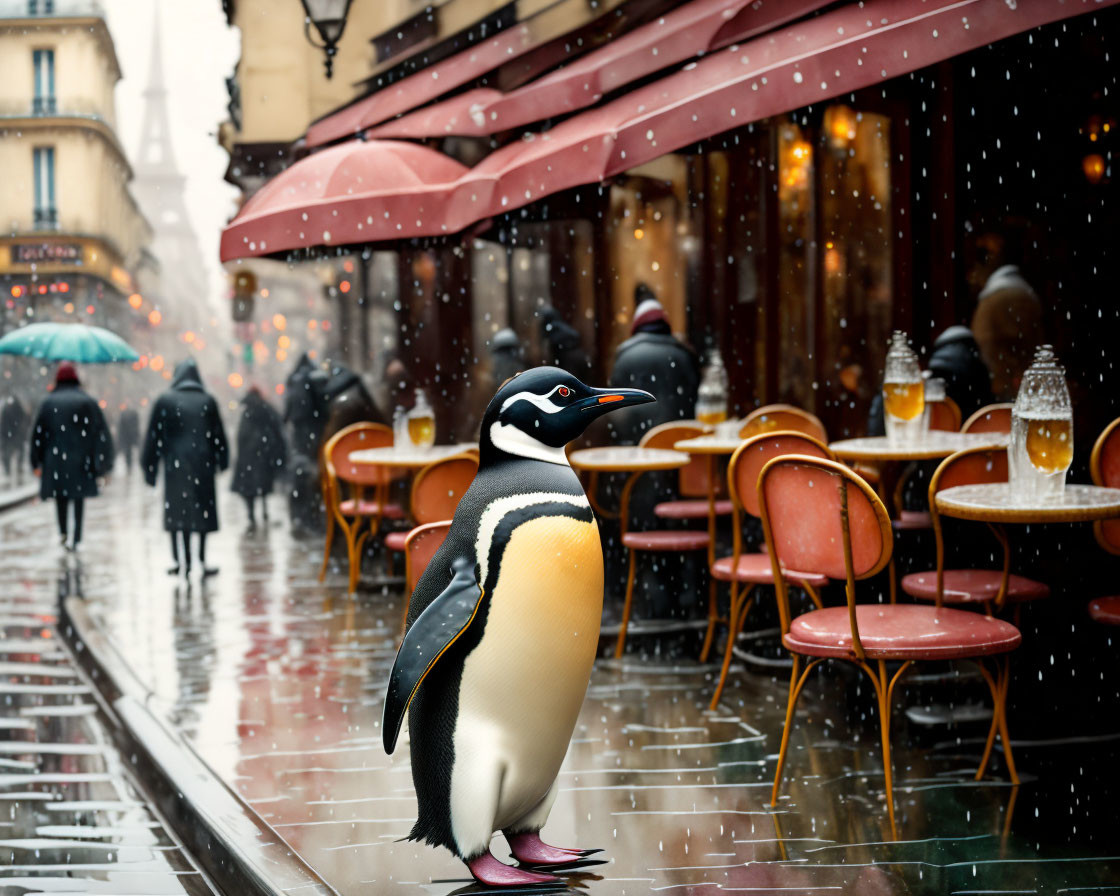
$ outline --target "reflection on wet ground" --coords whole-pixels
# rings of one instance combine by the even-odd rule
[[[42,507],[10,512],[0,519],[0,746],[0,894],[46,893],[163,894],[212,894],[210,887],[146,804],[120,754],[115,749],[92,692],[54,631],[58,592],[80,588],[80,569],[41,550],[41,544],[20,536],[23,526],[35,532]]]
[[[1115,837],[1120,724],[1090,725],[1051,706],[1037,707],[1041,722],[1012,718],[1022,787],[1008,787],[1001,760],[983,783],[971,780],[987,726],[917,727],[898,711],[894,742],[900,841],[891,842],[883,798],[878,726],[869,684],[835,666],[815,675],[804,695],[793,739],[785,794],[776,813],[768,804],[788,685],[785,670],[737,669],[718,712],[707,712],[716,667],[696,665],[690,643],[678,660],[634,658],[597,665],[545,838],[560,845],[603,846],[605,861],[568,876],[570,886],[598,894],[742,892],[977,893],[1100,892],[1120,885],[1120,852]],[[448,894],[470,885],[463,867],[447,853],[403,841],[416,811],[405,748],[385,756],[379,730],[383,687],[394,655],[402,608],[400,593],[373,591],[348,601],[341,571],[321,585],[316,581],[319,541],[295,542],[282,525],[246,536],[239,504],[223,503],[223,531],[209,549],[220,576],[188,587],[166,576],[166,547],[153,494],[135,481],[114,483],[106,498],[91,503],[84,594],[132,666],[168,703],[205,758],[342,894],[412,892]],[[964,672],[961,680],[915,676],[904,690],[906,704],[953,694],[979,702],[983,686]],[[31,546],[51,544],[52,509],[34,507],[23,530],[3,529],[3,537]],[[53,589],[52,565],[28,562],[18,577],[36,594]],[[1091,676],[1106,693],[1115,693],[1115,667]]]

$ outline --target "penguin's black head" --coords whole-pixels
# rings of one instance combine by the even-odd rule
[[[656,401],[648,392],[632,389],[600,389],[587,386],[574,376],[557,367],[538,367],[519,374],[502,385],[491,400],[483,417],[480,438],[481,461],[485,463],[500,453],[564,463],[563,447],[581,435],[594,420],[606,413],[626,407]]]

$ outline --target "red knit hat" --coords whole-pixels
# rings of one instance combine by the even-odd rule
[[[62,362],[57,368],[55,380],[55,385],[66,383],[79,383],[79,380],[76,369],[72,363],[68,362]]]
[[[631,333],[635,333],[640,326],[652,323],[657,321],[668,322],[663,306],[656,299],[647,298],[637,306],[632,323]]]

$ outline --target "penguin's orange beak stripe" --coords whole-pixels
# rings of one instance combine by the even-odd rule
[[[598,403],[600,404],[620,401],[624,399],[624,396],[620,395],[606,395],[598,398]]]

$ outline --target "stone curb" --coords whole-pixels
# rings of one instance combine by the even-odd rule
[[[0,493],[0,512],[8,510],[33,500],[38,496],[40,488],[37,481],[19,487],[8,489]]]
[[[61,603],[58,629],[95,687],[111,721],[119,750],[127,756],[171,829],[190,851],[192,856],[224,893],[234,896],[286,896],[296,888],[309,896],[340,896],[238,795],[231,790],[198,754],[190,743],[174,728],[157,698],[137,677],[90,615],[82,598],[70,597]]]

